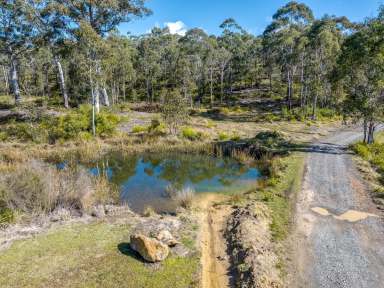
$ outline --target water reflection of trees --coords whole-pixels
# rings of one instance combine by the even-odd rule
[[[112,168],[112,173],[110,176],[110,181],[114,183],[119,184],[123,183],[136,174],[136,170],[140,156],[123,156],[118,153],[114,153],[107,156],[103,161],[107,167]]]
[[[131,156],[123,156],[117,153],[108,155],[105,159],[98,163],[98,167],[107,167],[113,170],[109,178],[113,183],[120,184],[125,182],[138,173],[137,168],[141,160],[144,164],[144,173],[149,176],[158,178],[169,182],[176,186],[181,187],[188,183],[196,184],[205,180],[210,180],[216,177],[217,181],[222,185],[227,186],[231,185],[239,177],[248,171],[247,167],[238,163],[237,161],[228,158],[222,159],[201,155],[177,154],[150,154]]]
[[[164,155],[152,154],[148,154],[144,156],[142,161],[151,165],[151,170],[159,171],[157,177],[167,181],[177,186],[183,186],[190,181],[193,184],[212,179],[219,176],[218,181],[223,185],[231,185],[238,177],[247,172],[248,168],[231,159],[221,159],[200,155],[178,154],[170,154]]]

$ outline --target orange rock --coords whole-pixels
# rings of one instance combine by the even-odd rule
[[[151,262],[159,262],[165,260],[169,254],[169,250],[168,246],[157,240],[152,238],[150,238],[140,234],[135,234],[130,236],[130,244],[131,248],[140,254],[146,261]]]

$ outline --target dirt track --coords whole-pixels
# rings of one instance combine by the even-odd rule
[[[231,212],[230,206],[222,205],[216,208],[214,207],[214,203],[222,201],[222,196],[215,194],[209,194],[202,196],[198,204],[202,211],[201,233],[200,233],[202,253],[202,288],[223,288],[232,287],[231,278],[229,274],[230,267],[229,258],[227,254],[227,246],[224,234],[226,223]]]
[[[375,288],[384,286],[384,224],[378,211],[370,199],[364,182],[360,177],[345,146],[359,138],[361,134],[359,130],[349,129],[335,134],[312,146],[307,159],[307,165],[303,188],[298,198],[295,221],[297,230],[295,235],[294,256],[293,280],[288,287],[361,288],[370,287]]]

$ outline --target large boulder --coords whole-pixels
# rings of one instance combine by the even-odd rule
[[[147,237],[141,234],[135,234],[130,236],[130,245],[132,249],[140,254],[146,261],[151,262],[159,262],[165,260],[169,254],[169,250],[168,246],[157,240],[152,238]]]

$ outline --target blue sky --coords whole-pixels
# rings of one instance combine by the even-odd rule
[[[128,32],[136,35],[145,33],[155,26],[163,27],[168,25],[174,33],[182,33],[187,29],[197,27],[202,28],[209,34],[220,34],[219,26],[225,18],[232,17],[249,32],[257,35],[262,33],[264,29],[270,22],[272,16],[277,9],[290,1],[274,0],[148,0],[147,5],[154,12],[151,16],[120,25],[119,29],[124,34]],[[340,16],[346,16],[353,21],[361,21],[367,17],[375,16],[379,6],[384,0],[306,0],[298,2],[306,3],[313,10],[316,17],[320,17],[325,14]]]

